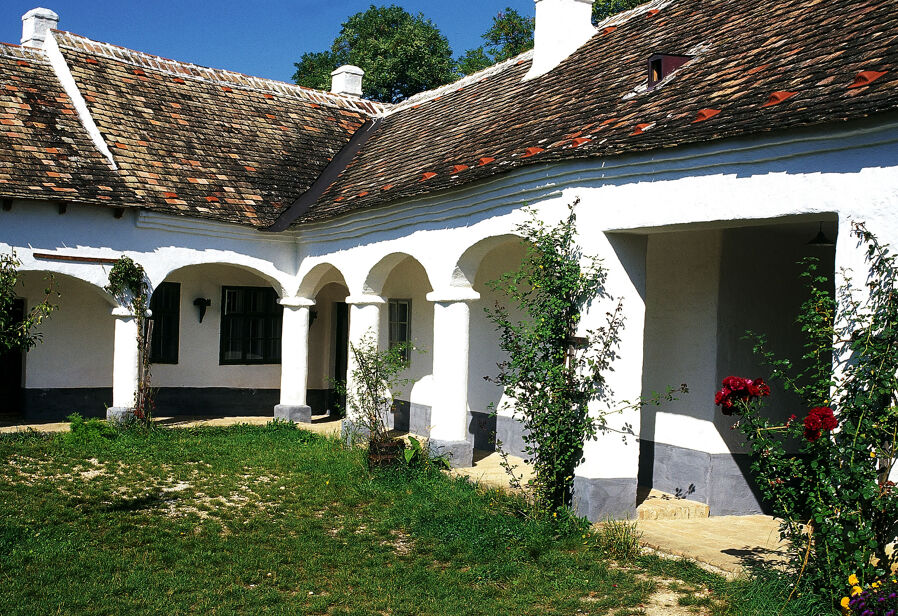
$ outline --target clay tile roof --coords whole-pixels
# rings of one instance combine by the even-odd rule
[[[386,106],[352,97],[334,95],[289,84],[169,60],[56,31],[55,38],[94,119],[111,150],[125,182],[136,192],[145,206],[158,210],[262,227],[270,225],[283,209],[310,188],[329,162],[371,114],[383,112]]]
[[[893,0],[780,0],[759,12],[756,0],[656,0],[605,21],[588,43],[548,74],[524,83],[532,59],[529,52],[443,88],[416,96],[384,112],[383,123],[341,175],[298,222],[320,220],[352,211],[462,186],[516,168],[566,159],[610,156],[865,117],[898,109],[898,16]],[[648,59],[654,53],[693,55],[693,59],[654,89],[647,91]],[[421,183],[421,170],[446,168],[446,161],[470,167],[463,174],[441,173]],[[388,192],[373,188],[391,184]]]
[[[136,204],[136,197],[115,174],[83,128],[72,105],[43,54],[39,51],[12,45],[0,44],[0,197],[10,198],[60,200],[89,204]]]

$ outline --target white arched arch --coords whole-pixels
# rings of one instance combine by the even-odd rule
[[[407,260],[410,260],[420,266],[425,278],[428,292],[433,290],[433,286],[430,280],[430,277],[426,269],[417,258],[407,253],[401,252],[395,252],[385,256],[370,269],[365,279],[363,286],[363,293],[367,295],[381,295],[387,279],[396,267]]]
[[[212,266],[229,267],[241,270],[260,278],[272,286],[279,297],[284,297],[289,287],[286,280],[284,280],[276,273],[259,268],[250,265],[223,260],[210,260],[185,263],[174,266],[158,274],[155,272],[147,274],[151,284],[151,290],[155,289],[158,285],[186,269],[199,268],[206,266]]]
[[[328,284],[337,283],[347,288],[348,286],[344,276],[340,269],[330,263],[324,262],[316,265],[309,270],[302,278],[297,294],[298,297],[314,299],[320,290]]]
[[[473,287],[479,269],[485,257],[495,249],[508,244],[521,244],[524,240],[520,236],[512,234],[504,234],[485,238],[468,247],[457,260],[449,283],[450,287]]]
[[[83,285],[101,298],[112,307],[117,305],[115,298],[105,290],[105,286],[108,282],[108,274],[109,266],[103,267],[99,265],[88,265],[70,266],[54,267],[54,263],[46,263],[35,260],[23,261],[22,265],[17,268],[20,274],[43,275],[52,276],[59,279],[72,281]]]

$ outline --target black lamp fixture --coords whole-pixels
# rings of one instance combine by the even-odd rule
[[[807,244],[813,247],[832,247],[836,244],[826,236],[822,229],[822,222],[820,222],[819,230],[817,235],[812,239]]]
[[[199,317],[199,322],[202,323],[207,309],[212,304],[211,299],[203,298],[196,298],[193,303],[193,305],[198,307]]]

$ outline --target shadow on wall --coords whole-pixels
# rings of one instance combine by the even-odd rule
[[[710,504],[713,514],[761,512],[759,492],[750,480],[749,461],[741,434],[732,429],[733,419],[722,415],[714,405],[714,395],[723,377],[732,374],[754,377],[770,374],[753,355],[753,343],[743,338],[748,330],[766,334],[776,355],[793,358],[801,357],[803,337],[793,322],[805,297],[798,261],[809,254],[822,260],[823,271],[833,277],[835,248],[809,246],[808,241],[817,234],[818,221],[783,221],[778,224],[739,228],[649,234],[646,255],[646,309],[643,382],[644,397],[687,382],[690,392],[660,407],[645,406],[642,413],[639,483]],[[766,413],[783,420],[800,408],[800,402],[774,383]],[[824,232],[835,239],[835,223],[826,223]]]

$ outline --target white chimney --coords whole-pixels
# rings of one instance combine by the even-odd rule
[[[338,68],[331,73],[332,79],[332,85],[331,92],[337,94],[351,95],[359,97],[362,96],[362,80],[364,72],[361,68],[351,65],[345,65]]]
[[[48,34],[49,30],[57,27],[59,20],[59,15],[50,9],[42,8],[36,8],[29,11],[22,16],[23,28],[21,43],[24,46],[41,48]]]
[[[525,80],[536,78],[550,71],[590,39],[597,32],[591,23],[593,0],[535,0],[535,27],[533,61]]]

